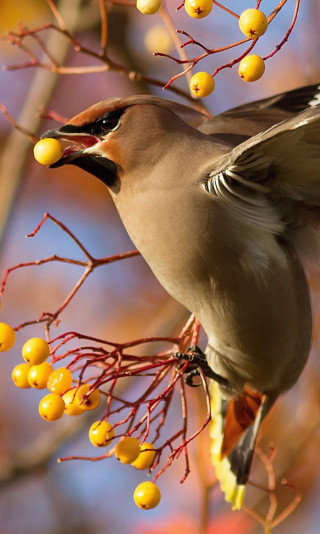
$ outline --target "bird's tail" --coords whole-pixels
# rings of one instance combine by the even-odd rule
[[[234,510],[240,509],[244,498],[246,485],[250,471],[257,434],[260,422],[265,412],[266,396],[257,393],[245,388],[240,395],[228,401],[223,400],[217,383],[212,381],[211,390],[211,412],[212,420],[210,430],[210,436],[212,441],[211,450],[211,459],[216,471],[216,475],[226,500],[231,503]]]

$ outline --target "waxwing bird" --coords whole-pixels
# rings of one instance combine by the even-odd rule
[[[306,362],[311,344],[312,318],[308,284],[305,275],[306,263],[319,261],[320,174],[320,86],[310,86],[235,108],[210,119],[199,112],[177,103],[153,96],[138,96],[111,99],[97,104],[82,112],[60,128],[48,131],[43,136],[63,139],[69,142],[62,158],[50,167],[73,164],[96,176],[107,185],[129,236],[167,292],[200,320],[208,339],[205,354],[212,373],[212,458],[227,499],[238,509],[241,505],[248,476],[259,422],[279,395],[290,388],[298,379]]]

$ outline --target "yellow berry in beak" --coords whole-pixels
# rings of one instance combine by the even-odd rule
[[[34,147],[34,156],[37,162],[43,165],[48,166],[55,163],[62,158],[63,154],[63,149],[62,145],[58,139],[52,138],[45,138],[38,141]]]

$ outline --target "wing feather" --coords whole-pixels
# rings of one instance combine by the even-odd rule
[[[297,187],[305,188],[306,185],[315,184],[320,185],[320,105],[303,111],[293,117],[271,127],[265,131],[250,138],[236,147],[226,156],[222,158],[219,165],[209,177],[228,171],[240,176],[240,181],[260,183],[273,190],[277,189],[280,185],[292,186],[292,193],[295,197],[304,196],[298,194]]]
[[[287,240],[300,256],[309,262],[320,262],[320,248],[318,232],[320,221],[320,105],[309,108],[291,117],[248,139],[231,150],[227,155],[222,157],[219,163],[209,175],[204,186],[207,191],[221,196],[237,211],[244,221],[246,217],[245,210],[249,213],[248,224],[256,224],[267,232],[275,234]]]

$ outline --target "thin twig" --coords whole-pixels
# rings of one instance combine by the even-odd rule
[[[16,121],[8,111],[7,109],[4,105],[0,103],[0,110],[10,123],[13,127],[16,130],[22,133],[28,137],[34,145],[37,141],[36,137],[32,132],[25,128],[19,125]]]
[[[101,22],[101,27],[100,48],[100,56],[105,57],[107,53],[108,31],[107,15],[106,2],[105,0],[99,0],[99,6]]]

